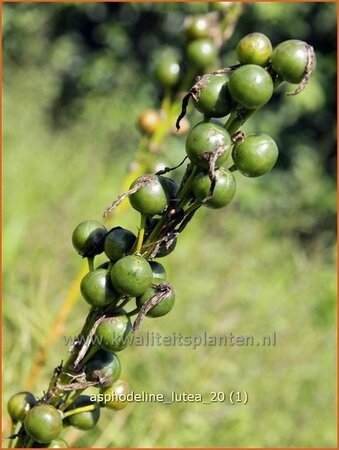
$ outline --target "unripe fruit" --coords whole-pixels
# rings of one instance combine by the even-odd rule
[[[185,32],[186,36],[190,39],[195,39],[204,38],[209,36],[209,26],[208,22],[204,16],[190,16],[185,23]]]
[[[235,164],[239,171],[244,175],[250,177],[257,177],[263,175],[272,169],[276,162],[278,157],[278,148],[274,140],[269,135],[262,133],[263,134],[254,133],[247,135],[243,142],[240,142],[235,145],[232,153],[232,157]]]
[[[60,412],[54,406],[46,404],[39,404],[29,410],[24,420],[24,426],[27,433],[32,439],[40,443],[49,443],[58,437],[62,430],[62,418]]]
[[[166,272],[164,267],[163,266],[163,265],[156,261],[150,261],[149,263],[151,267],[153,273],[153,277],[152,281],[155,283],[163,281],[166,279]]]
[[[99,222],[93,220],[89,220],[81,223],[76,227],[72,235],[72,242],[74,247],[79,254],[83,256],[93,256],[102,253],[103,249],[104,241],[103,239],[107,232],[106,228]]]
[[[75,428],[82,430],[88,430],[93,428],[97,423],[100,417],[100,409],[99,405],[91,401],[90,397],[85,395],[80,395],[74,402],[72,406],[68,411],[70,411],[73,409],[84,407],[84,406],[95,405],[95,409],[90,411],[81,412],[73,414],[67,417],[69,424]]]
[[[217,50],[214,44],[211,40],[207,39],[198,39],[189,43],[186,50],[187,56],[191,63],[197,67],[197,68],[202,69],[215,63],[217,59]]]
[[[236,51],[238,60],[243,64],[254,64],[264,66],[268,63],[271,57],[272,53],[272,46],[270,41],[267,36],[261,33],[254,32],[247,35],[240,40],[237,46]]]
[[[121,227],[115,227],[110,231],[106,237],[104,244],[104,249],[105,253],[110,260],[114,262],[125,256],[129,253],[133,246],[136,240],[136,236],[130,231]]]
[[[277,74],[285,81],[292,83],[300,83],[305,75],[308,61],[308,50],[306,42],[298,40],[288,40],[279,44],[274,50],[272,56],[272,67]]]
[[[8,412],[11,418],[14,423],[21,421],[23,421],[28,411],[36,404],[36,400],[34,396],[29,392],[20,392],[12,396],[9,400],[7,406]]]
[[[221,208],[230,203],[234,196],[236,191],[236,183],[233,174],[224,168],[222,167],[215,171],[216,178],[216,182],[212,196],[208,199],[209,195],[211,186],[211,181],[207,172],[202,172],[198,173],[193,181],[192,186],[193,194],[199,201],[204,202],[203,205],[210,208],[215,209]],[[207,198],[207,201],[203,201]]]
[[[168,294],[162,299],[160,303],[153,307],[146,315],[149,317],[154,318],[161,317],[169,313],[172,309],[174,305],[175,299],[175,294],[173,288],[171,288]],[[140,308],[155,295],[159,290],[158,286],[152,286],[141,296],[136,299],[136,305]]]
[[[100,381],[100,385],[105,387],[109,386],[118,379],[121,373],[121,364],[119,358],[116,354],[102,350],[98,350],[95,354],[86,364],[85,372],[86,374],[86,379],[90,381]]]
[[[68,444],[67,443],[64,439],[60,438],[59,438],[52,440],[49,444],[49,445],[44,448],[69,448]]]
[[[111,271],[111,278],[113,286],[120,292],[123,294],[131,296],[138,296],[143,294],[150,285],[153,277],[152,269],[146,259],[135,255],[130,255],[121,259],[115,263]]]
[[[194,105],[198,111],[208,117],[223,117],[229,114],[234,104],[229,92],[228,87],[229,75],[209,75],[204,84],[200,89],[197,95],[197,100],[194,100]]]
[[[102,405],[110,409],[115,410],[120,410],[126,407],[128,403],[127,402],[126,397],[130,391],[129,385],[125,381],[121,380],[117,380],[113,385],[107,388],[100,389],[100,393],[105,396],[102,402]]]
[[[156,65],[155,72],[157,78],[164,86],[171,87],[176,85],[179,80],[180,74],[180,67],[178,62],[176,58],[168,52],[166,52],[161,56],[160,56],[158,60]]]
[[[123,350],[128,344],[128,337],[132,329],[132,325],[129,317],[124,314],[114,316],[105,318],[105,320],[101,322],[96,330],[96,334],[98,345],[104,350],[110,352],[117,352]]]
[[[218,151],[222,152],[216,161],[217,167],[224,163],[229,156],[232,144],[231,138],[228,132],[221,126],[212,122],[200,122],[191,129],[186,141],[186,152],[191,161],[203,168],[209,168],[210,158],[213,157],[214,152]]]
[[[268,72],[258,65],[248,64],[241,67],[234,71],[230,77],[229,88],[230,93],[233,99],[242,106],[250,110],[261,107],[269,101],[273,93],[273,84],[272,79]]]
[[[156,175],[146,175],[141,177],[140,177],[131,184],[130,190],[137,185],[141,180],[145,180],[145,183],[134,193],[129,196],[129,199],[131,206],[142,214],[151,216],[157,214],[159,214],[165,210],[168,202],[168,198],[166,190],[160,177]]]
[[[110,278],[110,274],[104,269],[97,269],[89,273],[88,272],[82,280],[80,287],[81,293],[85,300],[91,305],[96,307],[100,307],[108,303],[112,303],[113,304],[117,302],[119,298],[119,293],[114,289]]]

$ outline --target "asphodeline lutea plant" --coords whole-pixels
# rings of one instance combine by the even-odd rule
[[[168,314],[174,306],[175,294],[173,286],[167,279],[165,266],[157,260],[174,251],[178,238],[200,207],[215,209],[226,207],[236,194],[236,172],[247,177],[261,176],[273,169],[278,157],[278,148],[273,138],[265,133],[244,133],[241,128],[248,118],[270,101],[275,90],[284,81],[298,85],[291,95],[297,94],[305,88],[315,67],[315,56],[313,48],[305,42],[297,40],[284,41],[273,49],[269,37],[257,32],[243,37],[237,45],[236,52],[239,63],[199,77],[182,101],[182,111],[176,122],[178,130],[190,100],[195,109],[203,115],[202,120],[189,130],[186,141],[186,156],[178,165],[189,162],[179,185],[169,175],[176,167],[141,176],[105,210],[104,216],[110,214],[127,197],[131,206],[140,213],[140,222],[136,232],[118,226],[108,229],[100,222],[91,220],[80,223],[75,229],[72,236],[73,246],[80,256],[88,259],[89,271],[81,281],[81,294],[90,307],[90,311],[66,362],[55,369],[48,388],[40,399],[28,392],[21,392],[12,396],[8,403],[8,411],[13,423],[12,441],[16,438],[16,447],[67,447],[67,443],[60,437],[63,429],[68,426],[89,431],[99,420],[101,407],[119,411],[127,405],[128,383],[121,379],[121,365],[118,354],[128,346],[131,335],[137,331],[144,317],[155,318]],[[208,65],[215,56],[203,37],[192,42],[187,50],[189,60],[202,61]],[[158,73],[169,85],[176,80],[176,68],[170,65],[167,71],[161,66]],[[98,387],[98,401],[82,393],[89,387]],[[151,130],[156,122],[156,117],[144,118],[143,128]],[[96,267],[94,258],[104,252],[107,261]],[[197,24],[189,32],[203,33]]]

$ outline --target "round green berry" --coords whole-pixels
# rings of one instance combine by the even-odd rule
[[[121,373],[121,364],[119,359],[117,355],[113,353],[102,350],[98,350],[95,354],[86,364],[85,372],[86,374],[86,379],[90,381],[99,381],[101,386],[109,386],[118,379]]]
[[[191,161],[200,167],[205,168],[209,167],[210,160],[216,152],[221,153],[216,160],[216,165],[219,166],[225,163],[230,153],[232,142],[230,135],[222,126],[212,122],[200,122],[191,129],[186,141],[186,152]]]
[[[168,203],[168,199],[165,186],[164,186],[160,177],[156,175],[147,175],[140,177],[131,185],[130,189],[133,189],[138,183],[141,187],[134,193],[129,195],[129,199],[131,206],[142,214],[151,216],[162,213],[166,208]]]
[[[44,448],[69,448],[68,444],[67,443],[64,439],[60,438],[58,438],[53,440]]]
[[[105,253],[110,260],[114,262],[127,255],[131,250],[136,240],[136,236],[130,231],[121,227],[115,227],[108,233],[105,239],[104,245],[104,249]]]
[[[115,289],[121,293],[132,297],[142,295],[150,285],[153,277],[152,269],[146,259],[145,259],[140,256],[130,255],[121,259],[115,263],[111,271],[111,280]]]
[[[215,63],[217,59],[217,48],[211,40],[207,39],[198,39],[189,43],[186,50],[187,56],[190,62],[195,66],[200,69],[202,69]]]
[[[191,16],[186,20],[185,27],[185,33],[188,39],[197,39],[202,38],[209,37],[209,28],[210,30],[209,24],[205,16]]]
[[[170,285],[170,289],[168,293],[160,302],[160,303],[155,306],[146,314],[148,317],[155,318],[163,316],[169,313],[172,309],[174,305],[175,299],[175,294],[173,289]],[[161,293],[162,285],[156,285],[151,287],[141,296],[136,299],[137,306],[140,308],[148,301],[156,295]]]
[[[104,269],[97,269],[89,273],[88,272],[82,280],[80,287],[81,293],[85,300],[91,305],[95,307],[100,307],[108,303],[112,303],[113,304],[117,302],[119,298],[118,292],[114,289],[110,278],[110,274]]]
[[[159,247],[157,251],[156,257],[158,258],[167,256],[174,251],[175,248],[177,244],[177,238],[174,239],[168,242],[162,242]]]
[[[79,254],[83,256],[93,256],[102,253],[103,249],[104,242],[104,238],[107,232],[106,228],[99,222],[93,220],[89,220],[81,223],[76,227],[72,235],[72,242],[74,247]]]
[[[180,66],[176,58],[170,52],[166,52],[159,57],[155,69],[155,73],[157,78],[164,86],[171,87],[176,85],[179,80],[180,74]]]
[[[96,331],[96,336],[98,345],[104,350],[110,352],[117,352],[123,350],[128,344],[128,336],[132,330],[132,326],[131,322],[129,318],[126,314],[120,314],[114,316],[108,317],[100,323]]]
[[[153,283],[155,283],[163,281],[166,279],[166,273],[165,269],[163,265],[156,261],[150,261],[149,263],[151,267],[153,274],[153,280],[152,278]]]
[[[262,133],[263,134],[254,133],[249,135],[241,142],[237,143],[234,147],[232,154],[233,161],[240,172],[244,175],[250,177],[257,177],[263,175],[272,169],[276,162],[278,157],[278,148],[274,140],[269,135]]]
[[[234,196],[236,191],[236,183],[233,174],[229,171],[222,167],[215,171],[216,181],[212,196],[210,198],[211,181],[208,172],[201,172],[197,174],[193,181],[192,187],[193,193],[197,200],[203,203],[204,206],[214,209],[222,208],[223,207],[230,203]]]
[[[285,81],[292,83],[300,83],[305,75],[309,56],[308,47],[307,43],[299,40],[288,40],[279,44],[274,50],[272,56],[272,67],[277,74]]]
[[[270,41],[268,37],[261,33],[255,32],[247,35],[240,40],[237,46],[236,51],[238,60],[243,64],[254,64],[264,66],[269,62],[272,54],[272,46]]]
[[[34,396],[29,392],[20,392],[12,396],[9,400],[7,406],[8,412],[11,418],[14,423],[21,421],[23,421],[28,411],[36,404],[36,400]]]
[[[130,388],[128,383],[120,379],[116,381],[110,386],[111,387],[103,388],[100,391],[103,397],[102,405],[110,409],[115,410],[120,410],[126,407],[128,403],[126,396],[130,393]]]
[[[273,84],[272,79],[268,72],[258,65],[249,64],[240,67],[231,74],[229,84],[229,90],[232,97],[237,103],[249,110],[259,108],[269,101],[273,93]]]
[[[24,420],[24,427],[28,435],[34,440],[40,443],[49,443],[58,437],[62,430],[62,417],[60,411],[55,408],[54,406],[46,404],[38,404],[28,411]]]
[[[93,428],[97,423],[100,417],[100,409],[99,405],[92,401],[89,396],[85,395],[80,395],[74,402],[71,408],[66,412],[79,408],[92,405],[95,405],[95,409],[88,411],[83,412],[75,413],[67,417],[67,422],[75,428],[82,430],[88,430]]]
[[[229,76],[227,75],[209,75],[197,94],[194,101],[194,105],[198,111],[208,117],[223,117],[229,114],[232,108],[234,103],[230,95],[228,88]]]

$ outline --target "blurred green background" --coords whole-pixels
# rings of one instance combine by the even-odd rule
[[[336,342],[335,338],[336,280],[335,228],[336,206],[335,162],[336,115],[336,3],[245,3],[233,36],[221,47],[221,66],[236,64],[235,47],[240,37],[255,30],[268,34],[274,46],[286,39],[302,39],[314,46],[317,56],[317,70],[305,92],[295,97],[285,96],[292,86],[283,87],[263,110],[245,126],[247,130],[267,132],[276,140],[281,151],[277,167],[260,179],[245,179],[237,174],[238,188],[236,199],[223,211],[201,210],[181,238],[175,252],[163,261],[177,293],[176,306],[169,316],[157,320],[145,319],[140,332],[180,333],[184,335],[225,334],[262,336],[276,331],[276,347],[133,347],[121,353],[123,376],[136,392],[193,392],[208,396],[211,391],[248,391],[248,405],[185,403],[137,403],[120,412],[104,411],[96,428],[90,432],[68,431],[65,435],[72,447],[336,447]],[[215,3],[67,3],[20,3],[3,5],[3,257],[4,409],[9,396],[23,388],[37,352],[51,330],[51,324],[82,263],[69,241],[73,229],[81,220],[98,219],[118,193],[140,138],[135,122],[143,108],[158,107],[162,92],[153,75],[154,61],[165,46],[174,46],[180,54],[186,45],[181,26],[187,14],[204,14],[218,7]],[[54,368],[67,354],[62,338],[50,350],[44,370],[35,381],[34,394],[41,395]],[[184,137],[168,137],[162,155],[154,155],[155,161],[173,165],[184,156]],[[86,303],[79,299],[63,331],[66,335],[77,335],[88,309]],[[137,215],[130,212],[117,224],[137,230]]]

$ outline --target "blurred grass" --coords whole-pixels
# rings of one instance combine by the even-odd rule
[[[158,403],[137,403],[120,412],[103,411],[99,425],[91,432],[67,431],[71,446],[96,447],[336,447],[335,280],[335,186],[325,173],[315,149],[305,145],[301,136],[296,136],[293,166],[288,172],[274,170],[262,179],[250,180],[237,176],[238,194],[234,203],[222,211],[200,210],[189,228],[184,232],[174,253],[163,260],[177,295],[175,308],[169,316],[156,320],[144,319],[139,335],[147,331],[169,336],[174,332],[190,335],[215,334],[254,335],[258,338],[276,331],[277,347],[132,347],[121,353],[123,376],[130,384],[133,390],[168,394],[172,391],[207,394],[211,391],[247,390],[249,397],[248,405],[184,403],[165,405]],[[48,108],[58,81],[54,73],[43,67],[26,66],[23,71],[7,65],[4,75],[4,170],[3,251],[4,405],[11,394],[21,389],[38,348],[48,335],[55,314],[82,262],[71,247],[70,235],[78,222],[91,218],[100,219],[102,212],[116,196],[138,141],[134,124],[139,110],[153,103],[148,85],[142,89],[116,90],[104,98],[89,97],[79,118],[71,128],[52,131],[48,125]],[[34,393],[41,395],[55,366],[66,356],[67,351],[61,339],[51,349],[44,371],[35,382]],[[65,335],[76,335],[88,309],[84,302],[79,301],[66,325]],[[168,143],[169,161],[179,160],[184,148],[184,140],[174,139]],[[136,230],[136,215],[132,211],[118,224]],[[296,99],[281,98],[281,108],[288,109],[291,101],[302,102]],[[271,123],[267,112],[261,119],[265,130]]]

